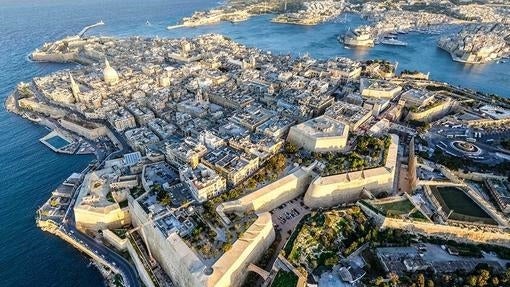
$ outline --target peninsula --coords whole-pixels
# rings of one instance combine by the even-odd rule
[[[94,146],[98,159],[80,173],[69,175],[37,212],[37,226],[63,239],[93,259],[114,286],[303,286],[323,282],[380,286],[387,282],[399,282],[406,287],[421,279],[436,282],[463,269],[466,276],[449,279],[463,282],[485,270],[505,284],[510,281],[505,274],[510,252],[508,184],[510,151],[507,139],[510,110],[509,100],[431,80],[428,74],[411,70],[398,75],[395,64],[382,60],[357,61],[346,58],[319,59],[276,54],[242,45],[216,33],[190,38],[167,39],[138,37],[116,38],[85,36],[67,38],[44,46],[33,54],[32,60],[83,63],[77,67],[34,78],[29,83],[20,83],[6,102],[7,109]]]

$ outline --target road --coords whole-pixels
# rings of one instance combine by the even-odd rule
[[[105,260],[115,266],[119,270],[122,277],[124,281],[124,286],[129,287],[137,287],[141,286],[139,282],[135,268],[124,258],[112,250],[87,235],[82,233],[76,229],[75,225],[69,220],[66,224],[61,225],[60,229],[68,235],[86,246],[92,251]]]
[[[117,268],[124,280],[124,286],[129,287],[137,287],[141,286],[135,268],[123,257],[118,254],[114,251],[87,235],[77,230],[74,217],[73,208],[79,193],[81,187],[81,183],[76,189],[71,199],[71,203],[66,211],[65,215],[59,228],[64,233],[73,238],[78,242],[86,246],[90,250]],[[89,165],[82,173],[84,173],[94,169],[95,168]],[[103,160],[99,165],[103,164],[105,160]]]

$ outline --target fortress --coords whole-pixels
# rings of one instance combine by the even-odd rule
[[[344,173],[336,175],[324,177],[320,176],[314,179],[310,185],[304,197],[304,203],[308,206],[312,208],[329,207],[340,204],[353,202],[360,199],[364,190],[374,193],[378,193],[392,190],[397,166],[398,148],[399,137],[396,135],[391,134],[391,143],[387,155],[385,164],[383,166],[366,170]]]
[[[237,200],[222,203],[217,208],[217,213],[221,216],[224,221],[229,222],[228,218],[226,218],[225,213],[248,213],[253,212],[258,213],[263,212],[267,212],[274,209],[280,205],[297,197],[305,192],[312,179],[311,167],[299,167],[288,175],[249,194]]]
[[[129,204],[132,216],[132,224],[141,229],[141,233],[152,254],[172,280],[177,286],[190,287],[206,286],[211,287],[231,286],[235,287],[240,286],[247,274],[246,270],[250,264],[256,262],[259,258],[275,239],[275,233],[270,213],[261,213],[255,221],[233,244],[231,248],[210,266],[204,261],[199,256],[193,249],[186,244],[177,231],[170,229],[165,230],[158,224],[154,224],[149,215],[138,201],[131,199]]]

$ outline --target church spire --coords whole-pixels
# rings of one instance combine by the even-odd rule
[[[80,90],[79,86],[74,80],[71,73],[69,72],[70,81],[71,87],[71,91],[76,103],[77,103],[81,102],[80,95]]]

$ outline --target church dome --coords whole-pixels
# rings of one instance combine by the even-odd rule
[[[112,68],[109,63],[107,59],[105,59],[105,67],[103,71],[103,76],[104,80],[107,84],[112,85],[118,82],[119,78],[118,74],[115,69]]]

